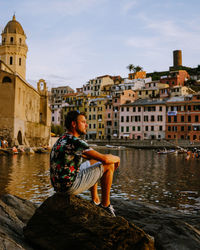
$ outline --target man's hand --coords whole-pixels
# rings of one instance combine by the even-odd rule
[[[120,163],[121,162],[118,162],[114,163],[115,170],[119,167]]]

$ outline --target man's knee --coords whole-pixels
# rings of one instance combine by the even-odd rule
[[[109,171],[114,172],[114,168],[115,170],[114,165],[115,164],[105,164],[104,166],[103,164],[104,172],[105,172]]]

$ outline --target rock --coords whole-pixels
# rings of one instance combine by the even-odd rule
[[[136,225],[142,229],[147,233],[154,236],[155,242],[155,248],[158,250],[189,250],[193,249],[195,250],[200,249],[200,214],[194,215],[181,213],[171,209],[163,208],[133,200],[134,201],[127,201],[120,199],[112,199],[112,203],[117,210],[117,213]]]
[[[100,249],[155,249],[153,238],[146,234],[145,232],[123,218],[121,217],[112,217],[102,209],[80,198],[73,196],[65,196],[67,195],[57,193],[43,202],[41,206],[37,208],[35,213],[29,221],[27,225],[24,229],[25,238],[38,249],[54,250],[73,249],[89,250]]]
[[[24,249],[29,250],[33,249],[25,242],[23,234],[23,228],[28,219],[32,216],[37,206],[30,202],[20,198],[10,195],[4,195],[0,200],[0,249],[10,250],[14,249],[18,250],[19,249]]]

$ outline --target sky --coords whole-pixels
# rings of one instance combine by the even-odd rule
[[[160,71],[168,70],[173,64],[173,50],[182,50],[182,60],[184,66],[193,67],[197,67],[200,62],[200,0],[194,0],[78,0],[0,0],[0,30],[2,31],[6,25],[12,18],[14,13],[18,22],[22,25],[27,37],[26,41],[29,49],[27,56],[27,70],[26,77],[27,81],[35,87],[38,80],[43,78],[47,83],[48,89],[60,86],[69,86],[74,89],[81,87],[91,79],[104,75],[119,75],[122,77],[127,77],[129,72],[127,68],[128,64],[139,65],[147,72]]]

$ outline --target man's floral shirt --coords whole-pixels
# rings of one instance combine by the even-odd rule
[[[55,190],[55,191],[59,191],[63,192],[67,190],[67,188],[71,186],[75,180],[76,177],[79,171],[80,166],[82,162],[82,153],[85,151],[91,150],[91,149],[87,143],[83,140],[72,135],[67,133],[64,133],[57,141],[54,145],[51,151],[50,158],[50,174],[51,182]]]

